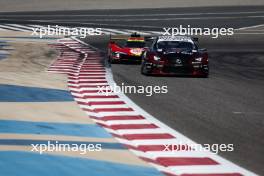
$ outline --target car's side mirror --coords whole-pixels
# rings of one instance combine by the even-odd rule
[[[191,39],[195,42],[198,42],[199,41],[198,37],[194,37]]]
[[[208,50],[206,48],[202,48],[197,50],[200,52],[206,52]]]

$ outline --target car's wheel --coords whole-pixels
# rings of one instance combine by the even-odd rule
[[[141,74],[146,75],[150,75],[150,73],[146,66],[146,62],[144,61],[143,60],[141,67]]]
[[[204,66],[200,71],[200,75],[199,73],[200,76],[197,76],[203,78],[208,78],[209,76],[209,67],[208,66]]]
[[[109,56],[108,61],[111,65],[112,64],[117,63],[117,61],[112,59],[111,56]]]
[[[209,76],[209,74],[205,74],[205,75],[201,77],[205,78],[208,78]]]
[[[209,76],[209,72],[205,72],[199,77],[204,78],[208,78]]]
[[[108,57],[108,63],[111,63],[112,61],[111,57],[109,55]]]
[[[209,77],[209,67],[207,65],[207,69],[205,71],[205,75],[202,77],[207,78]]]

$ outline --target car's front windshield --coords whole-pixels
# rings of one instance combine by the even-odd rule
[[[128,41],[127,43],[126,41],[125,47],[134,48],[141,48],[145,47],[145,42],[141,41],[140,42],[138,41]]]
[[[184,41],[161,41],[157,43],[157,48],[160,49],[169,49],[173,48],[188,49],[192,50],[194,47],[193,43]]]

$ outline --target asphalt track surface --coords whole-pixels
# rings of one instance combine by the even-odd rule
[[[155,8],[178,7],[188,7],[221,6],[234,6],[239,4],[240,6],[245,5],[264,5],[263,0],[231,0],[233,1],[227,0],[216,1],[208,0],[161,0],[163,1],[157,0],[135,0],[131,1],[117,0],[102,0],[98,1],[92,0],[76,0],[72,1],[58,0],[49,0],[45,1],[41,0],[24,0],[22,5],[20,0],[14,0],[6,2],[8,0],[0,0],[1,11],[5,12],[24,11],[42,11],[75,10],[81,10],[104,9],[126,9],[149,8]]]
[[[131,85],[135,86],[142,85],[146,86],[151,85],[167,85],[169,92],[166,94],[157,94],[150,97],[143,96],[139,94],[128,94],[128,96],[144,109],[166,124],[192,139],[198,143],[203,144],[207,143],[212,144],[234,144],[235,152],[224,152],[219,154],[232,161],[260,175],[264,175],[264,170],[263,165],[264,161],[263,156],[264,151],[263,147],[264,103],[264,34],[241,34],[230,37],[225,37],[217,39],[201,38],[200,42],[201,46],[208,48],[210,59],[210,77],[206,79],[202,78],[178,77],[147,77],[140,74],[140,65],[118,64],[112,65],[112,69],[115,81],[119,84]],[[170,26],[189,25],[196,27],[229,27],[238,28],[255,25],[264,24],[264,6],[256,7],[215,7],[193,8],[178,8],[138,10],[109,10],[50,12],[45,12],[9,13],[1,14],[0,22],[4,23],[41,24],[57,24],[77,26],[102,27],[121,29],[154,30],[160,31],[164,27]],[[89,37],[86,42],[100,49],[104,54],[106,48],[108,37],[103,37],[97,38]]]
[[[72,26],[103,27],[104,28],[130,29],[143,30],[154,30],[161,31],[163,27],[178,27],[180,24],[184,26],[190,25],[193,27],[230,27],[237,28],[259,24],[263,24],[264,17],[263,6],[241,6],[239,7],[207,7],[185,8],[173,8],[151,9],[132,9],[114,10],[92,10],[86,11],[82,10],[78,11],[60,11],[38,12],[24,12],[0,13],[0,23],[34,24],[58,24]]]

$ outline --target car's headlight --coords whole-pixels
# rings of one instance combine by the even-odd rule
[[[144,52],[143,54],[143,58],[146,58],[147,54],[147,52]]]
[[[197,57],[199,58],[195,58],[195,61],[201,62],[202,61],[202,57]]]
[[[120,57],[120,53],[116,52],[115,53],[114,51],[113,56],[119,58]]]
[[[120,57],[120,53],[116,53],[116,55],[115,53],[116,57]]]
[[[160,57],[156,56],[154,56],[154,60],[157,61],[161,60],[160,59]]]
[[[114,52],[111,54],[115,57],[119,58],[121,54],[124,55],[126,55],[126,53],[120,52]]]

